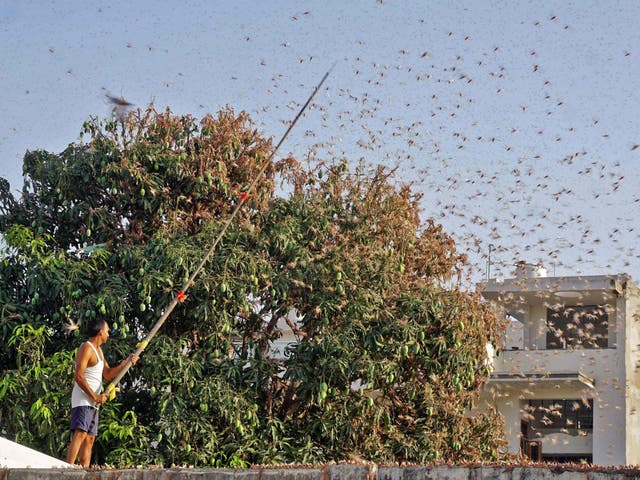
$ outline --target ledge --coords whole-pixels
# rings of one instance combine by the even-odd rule
[[[587,387],[593,389],[595,386],[595,380],[579,372],[563,373],[526,373],[492,373],[490,376],[490,383],[495,384],[510,384],[523,383],[530,384],[534,383],[547,384],[561,384],[565,386],[575,386],[581,388]]]
[[[493,465],[466,465],[462,466],[446,465],[420,466],[378,466],[372,463],[364,464],[338,464],[319,466],[272,466],[254,467],[250,469],[198,469],[194,468],[148,469],[114,469],[94,470],[72,469],[0,469],[0,480],[236,480],[259,480],[270,479],[293,480],[468,480],[549,480],[555,478],[566,480],[619,480],[623,478],[640,478],[640,467],[603,467],[571,464]]]
[[[489,379],[489,383],[503,383],[507,384],[522,383],[530,384],[535,383],[548,383],[561,384],[567,386],[574,386],[582,388],[586,387],[591,388],[595,388],[595,382],[592,378],[588,377],[582,373],[577,372],[575,373],[492,373]]]

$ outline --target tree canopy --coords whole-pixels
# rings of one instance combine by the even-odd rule
[[[373,461],[474,461],[498,459],[503,444],[501,419],[493,412],[468,415],[488,374],[486,344],[495,343],[503,327],[477,296],[458,287],[467,259],[456,251],[453,238],[432,220],[421,221],[418,197],[386,168],[360,165],[351,171],[343,160],[304,166],[292,158],[272,162],[194,284],[122,384],[124,392],[102,408],[100,430],[94,450],[95,462],[122,465],[246,466],[250,464],[339,461],[354,454]],[[110,322],[114,333],[104,349],[112,365],[126,356],[156,321],[201,259],[248,185],[270,157],[273,145],[257,131],[248,115],[227,108],[203,119],[156,111],[152,106],[120,120],[88,119],[82,130],[83,138],[60,153],[29,151],[24,158],[24,184],[21,196],[14,198],[6,181],[0,180],[0,232],[6,242],[0,264],[0,423],[3,435],[61,458],[69,441],[68,420],[74,355],[89,320],[100,315]],[[273,343],[288,337],[294,338],[279,355]]]

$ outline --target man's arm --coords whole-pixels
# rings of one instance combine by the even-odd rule
[[[116,377],[121,370],[125,368],[126,364],[129,362],[135,365],[138,359],[138,356],[132,353],[116,367],[110,367],[107,362],[105,357],[105,367],[103,371],[103,376],[105,380],[110,381]]]
[[[75,381],[86,394],[90,398],[96,403],[99,404],[103,403],[106,399],[106,395],[104,394],[97,395],[90,387],[86,379],[85,372],[90,360],[94,356],[92,349],[84,342],[79,348],[76,358],[76,363],[74,377]]]

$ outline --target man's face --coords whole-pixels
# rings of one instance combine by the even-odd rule
[[[101,330],[103,342],[105,342],[108,340],[109,336],[109,326],[107,322],[106,321],[102,329]]]

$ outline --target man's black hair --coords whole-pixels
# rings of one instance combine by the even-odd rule
[[[89,338],[96,336],[104,326],[106,324],[106,320],[102,318],[93,318],[88,325],[88,334]]]

